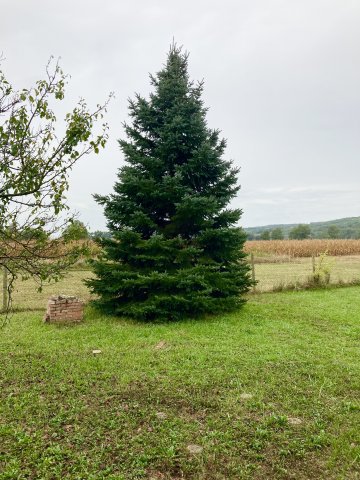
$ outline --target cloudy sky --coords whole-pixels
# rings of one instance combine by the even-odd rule
[[[127,117],[127,98],[138,92],[146,96],[150,90],[148,75],[161,69],[173,37],[190,52],[190,74],[195,79],[205,79],[205,102],[210,107],[208,121],[210,126],[221,129],[228,142],[227,154],[241,169],[240,181],[242,189],[234,204],[244,209],[242,224],[246,226],[317,221],[360,215],[360,0],[184,0],[177,2],[166,0],[61,0],[0,0],[2,16],[0,35],[0,50],[5,58],[1,65],[8,78],[18,87],[27,87],[44,75],[44,68],[50,56],[61,57],[62,68],[72,76],[65,105],[69,110],[81,95],[93,106],[104,100],[111,90],[117,94],[109,109],[110,138],[107,149],[101,155],[82,159],[72,173],[69,200],[72,209],[94,230],[106,226],[102,210],[92,199],[91,193],[110,193],[117,170],[124,162],[115,140],[123,136],[122,123]]]

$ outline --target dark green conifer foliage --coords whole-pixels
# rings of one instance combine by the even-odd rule
[[[131,123],[125,125],[127,140],[118,141],[127,163],[119,171],[113,194],[106,196],[95,195],[96,200],[104,206],[112,238],[101,241],[105,253],[101,258],[92,262],[96,277],[86,283],[99,296],[98,305],[113,313],[145,320],[160,319],[175,319],[199,314],[220,312],[240,306],[244,301],[242,294],[248,291],[250,284],[247,265],[244,259],[243,246],[246,237],[242,229],[235,226],[241,215],[241,210],[227,208],[230,201],[238,193],[237,177],[238,171],[231,162],[223,159],[225,144],[218,130],[208,129],[206,121],[206,111],[201,98],[203,82],[195,84],[189,80],[187,68],[188,55],[175,45],[170,48],[166,64],[158,74],[150,77],[154,91],[148,100],[138,95],[129,104]]]

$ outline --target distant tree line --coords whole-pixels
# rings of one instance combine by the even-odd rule
[[[300,224],[289,229],[279,227],[264,229],[257,233],[247,232],[247,236],[248,240],[272,240],[295,239],[299,240],[315,238],[322,239],[339,239],[343,238],[354,239],[360,239],[360,229],[353,228],[343,229],[334,224],[327,226],[320,231],[314,229],[308,224]],[[61,237],[67,242],[73,240],[79,240],[90,239],[94,240],[101,239],[111,239],[112,235],[109,231],[97,230],[92,232],[88,230],[84,223],[78,220],[73,220],[64,230]],[[24,231],[24,237],[28,236],[30,232]]]
[[[271,240],[294,239],[300,240],[313,238],[322,239],[360,239],[360,221],[358,225],[349,225],[325,224],[324,225],[318,224],[311,225],[307,224],[300,224],[289,228],[288,226],[272,228],[262,228],[260,227],[254,231],[250,230],[246,231],[248,240]]]
[[[249,235],[248,236],[249,239],[271,240],[280,240],[284,239],[284,234],[282,229],[280,228],[275,228],[273,229],[269,229],[263,230],[260,234],[259,238],[255,238],[257,237],[255,235],[253,238],[249,238]]]

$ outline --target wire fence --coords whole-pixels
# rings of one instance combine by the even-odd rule
[[[84,282],[85,278],[90,278],[92,274],[90,270],[75,270],[70,270],[65,277],[57,282],[45,283],[40,291],[38,284],[32,279],[23,280],[19,279],[15,281],[13,290],[11,295],[12,299],[11,308],[16,311],[45,310],[48,299],[53,295],[74,295],[85,301],[90,300],[91,295]],[[0,272],[0,280],[3,287],[3,293],[2,304],[0,307],[1,312],[5,312],[8,304],[7,279],[6,273],[3,268]]]
[[[355,256],[323,257],[319,256],[301,258],[291,257],[266,257],[251,255],[250,258],[252,277],[256,282],[255,290],[261,292],[285,289],[290,288],[299,288],[316,283],[316,279],[320,282],[334,285],[360,282],[360,256]]]
[[[256,282],[253,292],[265,292],[281,290],[291,288],[302,288],[312,282],[316,274],[320,273],[327,284],[343,284],[360,283],[360,255],[348,256],[326,257],[319,266],[320,257],[303,258],[275,256],[257,256],[251,253],[249,260],[252,277]],[[52,295],[75,295],[86,301],[91,300],[91,294],[84,283],[84,279],[92,277],[92,272],[87,269],[79,268],[69,272],[63,279],[56,283],[45,284],[42,290],[38,292],[37,285],[30,279],[25,281],[17,280],[12,295],[12,307],[16,310],[40,310],[45,309],[47,299]],[[6,268],[2,269],[0,281],[3,289],[1,311],[5,311],[8,305],[8,277]]]

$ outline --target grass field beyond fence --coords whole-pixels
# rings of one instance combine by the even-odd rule
[[[313,275],[313,262],[312,258],[292,258],[273,256],[262,256],[258,257],[254,256],[254,262],[255,276],[257,283],[256,290],[260,292],[294,288],[300,289],[312,281]],[[329,269],[329,284],[332,285],[352,284],[350,283],[360,282],[360,255],[356,256],[350,256],[326,257],[325,261],[326,265]],[[319,257],[314,258],[316,266],[319,262]]]

